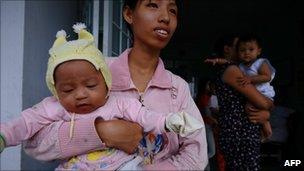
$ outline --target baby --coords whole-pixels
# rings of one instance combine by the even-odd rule
[[[24,110],[19,118],[7,123],[1,124],[0,148],[1,152],[6,147],[18,145],[23,141],[29,139],[45,126],[57,121],[70,121],[70,139],[78,135],[73,135],[74,121],[76,120],[88,117],[100,117],[105,120],[109,120],[115,118],[120,118],[139,123],[143,128],[145,132],[162,133],[166,131],[171,131],[179,134],[180,136],[185,137],[191,134],[195,131],[203,127],[202,123],[184,112],[172,113],[166,115],[148,110],[136,99],[112,97],[108,95],[111,87],[111,74],[105,62],[101,52],[95,47],[93,36],[85,30],[85,25],[80,23],[73,26],[75,32],[78,33],[78,40],[66,41],[66,33],[62,30],[57,33],[53,47],[49,50],[50,56],[46,76],[47,85],[54,96],[46,98],[31,108]],[[101,150],[77,156],[67,160],[60,165],[56,170],[107,170],[128,169],[130,164],[136,159],[135,163],[139,165],[143,164],[143,159],[137,154],[130,155],[122,151],[111,148],[101,147]],[[135,168],[137,166],[130,166]]]
[[[273,88],[270,84],[273,79],[275,75],[275,70],[268,60],[264,58],[257,58],[260,56],[262,48],[261,47],[261,43],[259,37],[253,34],[247,34],[240,37],[237,44],[237,48],[238,58],[240,62],[239,67],[243,72],[246,76],[244,80],[241,80],[243,84],[251,83],[255,85],[258,91],[265,96],[273,101],[274,95],[275,97],[275,92]],[[263,126],[263,140],[270,137],[272,133],[271,127],[269,122],[266,122]],[[249,108],[254,108],[252,104],[247,103]]]

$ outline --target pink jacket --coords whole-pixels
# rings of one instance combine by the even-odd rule
[[[5,138],[6,146],[12,146],[21,144],[22,141],[27,140],[33,136],[44,127],[54,122],[63,121],[71,121],[72,114],[65,110],[56,98],[54,96],[50,97],[47,97],[39,103],[35,105],[31,108],[25,110],[21,113],[21,117],[14,119],[13,121],[2,124],[0,124],[0,128],[1,133]],[[143,106],[137,99],[133,98],[129,98],[110,96],[105,105],[88,114],[76,114],[75,120],[91,118],[101,117],[105,120],[110,120],[114,118],[120,119],[124,119],[130,121],[139,123],[144,129],[144,132],[148,132],[152,131],[157,134],[165,132],[165,124],[166,114],[161,113],[150,110]]]
[[[55,97],[46,97],[43,101],[32,107],[22,112],[21,116],[13,121],[0,125],[1,134],[5,137],[6,146],[18,145],[23,141],[29,139],[41,129],[46,126],[54,122],[63,121],[71,121],[72,115],[66,111]],[[144,128],[144,132],[148,132],[152,131],[157,134],[165,132],[165,121],[166,115],[158,112],[157,113],[147,109],[136,99],[111,96],[105,105],[88,114],[76,114],[75,120],[90,118],[102,117],[103,119],[108,120],[116,118],[120,118],[139,123]],[[124,162],[131,160],[133,156],[118,150],[111,156],[113,157],[103,158],[102,162],[108,164],[101,169],[105,170],[114,170],[119,168]],[[77,137],[77,133],[74,132],[72,138]],[[93,161],[88,162],[93,164],[94,165]],[[83,158],[87,157],[85,154]],[[98,161],[96,161],[99,167]]]
[[[201,115],[194,102],[190,94],[188,84],[181,78],[173,74],[169,71],[165,69],[162,61],[159,57],[159,62],[155,72],[144,94],[140,95],[133,83],[129,72],[128,61],[128,55],[131,49],[128,49],[117,58],[108,61],[113,78],[113,82],[110,96],[117,96],[137,98],[141,98],[144,105],[153,110],[164,114],[173,112],[184,111],[203,122]],[[39,160],[51,160],[60,158],[62,159],[81,154],[104,147],[104,143],[100,139],[95,129],[94,123],[96,118],[93,117],[76,121],[74,132],[78,136],[69,141],[69,129],[70,123],[61,121],[53,123],[45,127],[34,137],[30,140],[26,142],[24,146],[27,153]],[[206,138],[205,133],[205,129],[201,129],[188,137],[181,137],[174,133],[166,133],[168,138],[169,142],[159,154],[154,158],[155,162],[153,165],[149,165],[146,169],[163,170],[203,170],[208,163]]]

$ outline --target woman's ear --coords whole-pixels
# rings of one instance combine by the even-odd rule
[[[262,48],[258,48],[258,55],[261,55]]]
[[[223,48],[224,54],[230,54],[232,49],[230,46],[226,45],[224,45],[224,50]]]
[[[127,5],[125,8],[124,6],[123,12],[123,16],[126,22],[131,25],[133,21],[133,14],[132,16],[133,12]]]

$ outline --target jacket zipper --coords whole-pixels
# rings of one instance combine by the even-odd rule
[[[143,103],[144,101],[143,97],[144,93],[137,92],[139,93],[139,99],[138,99],[139,101],[142,105],[143,107],[144,105]]]

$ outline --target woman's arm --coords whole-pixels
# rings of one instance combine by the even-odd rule
[[[273,106],[273,102],[269,99],[264,96],[259,92],[257,90],[252,84],[239,84],[239,82],[238,80],[244,76],[240,69],[236,66],[234,65],[230,65],[226,70],[223,75],[223,81],[229,85],[234,89],[244,95],[248,100],[250,102],[255,106],[260,109],[265,110],[270,110]]]
[[[98,134],[100,138],[104,142],[107,147],[113,147],[124,151],[129,154],[134,153],[136,150],[139,144],[139,142],[142,138],[142,129],[139,124],[135,123],[133,123],[123,120],[117,120],[105,121],[101,119],[97,119],[96,122],[96,127]]]
[[[41,130],[33,137],[29,140],[25,142],[24,147],[25,151],[30,155],[35,158],[39,160],[47,161],[51,160],[68,158],[77,155],[85,153],[89,151],[100,149],[108,145],[112,147],[118,148],[129,153],[134,151],[142,136],[142,129],[136,124],[121,120],[105,121],[102,120],[97,118],[87,118],[75,121],[74,131],[74,135],[71,140],[69,137],[70,122],[66,122],[62,121],[53,123],[45,127]]]

